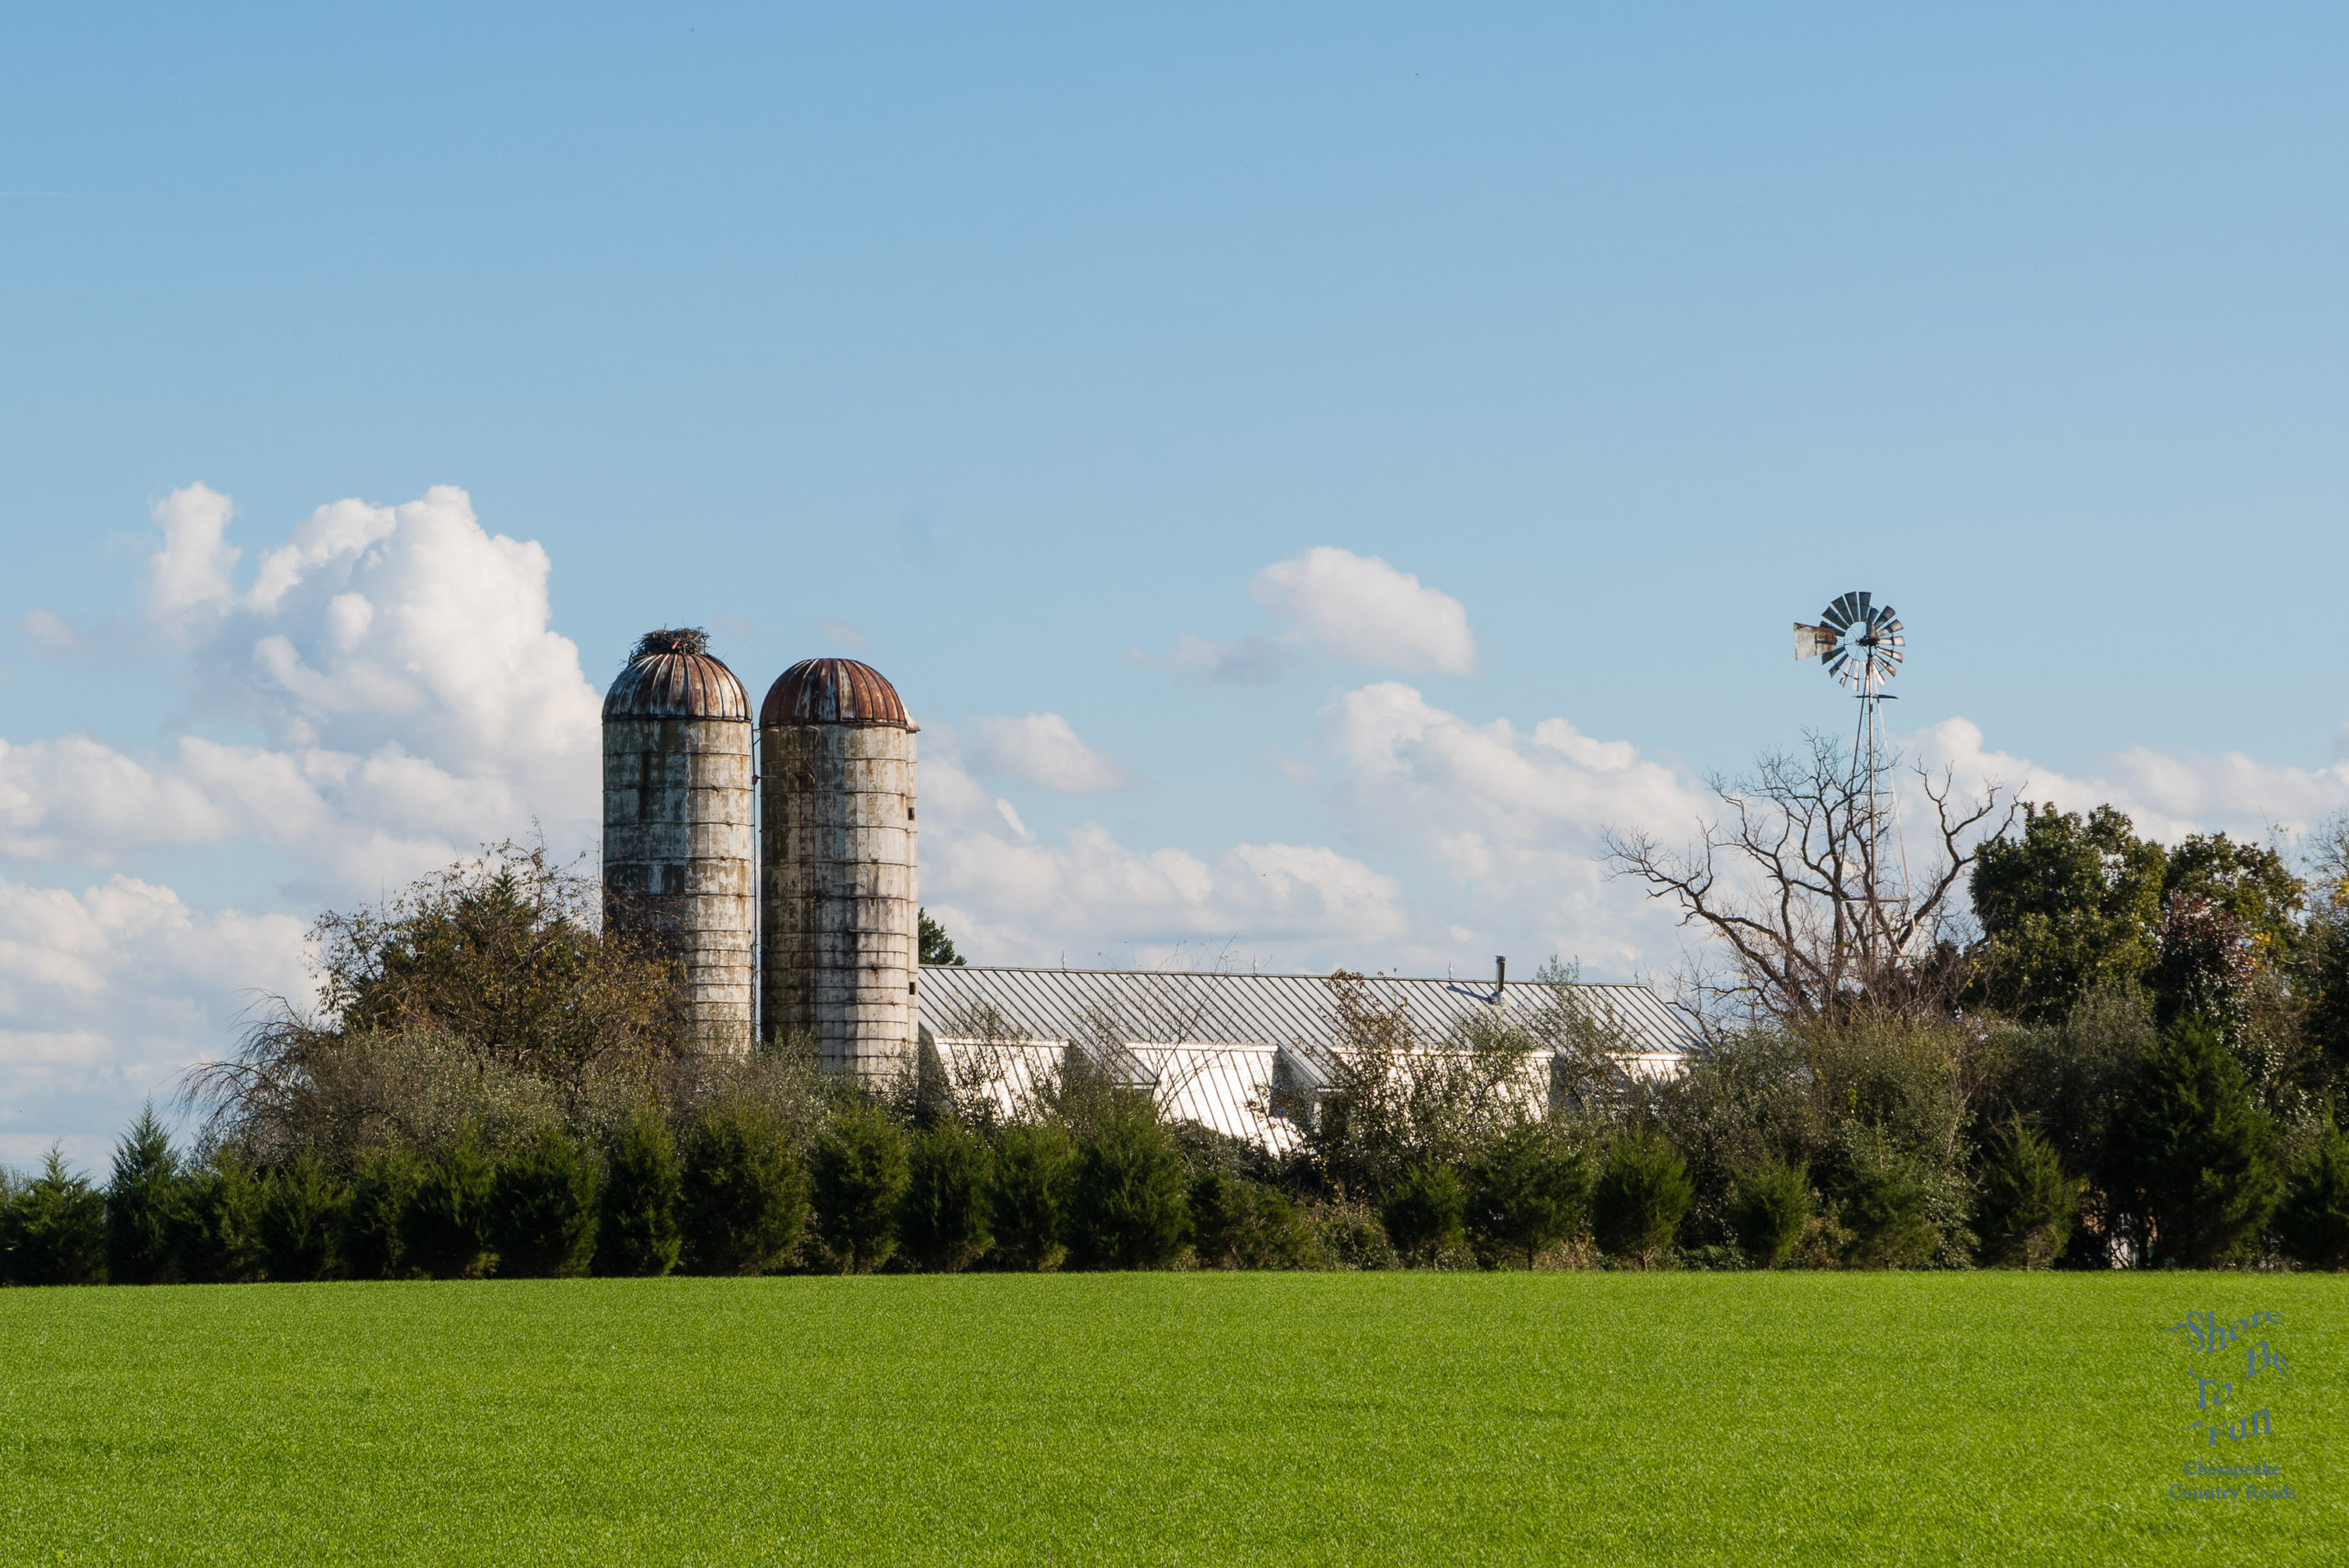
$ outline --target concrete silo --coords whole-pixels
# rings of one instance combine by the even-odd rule
[[[915,1049],[918,945],[915,828],[915,731],[896,690],[876,671],[854,660],[819,659],[796,663],[777,680],[762,705],[759,726],[762,807],[763,1029],[769,1038],[811,1035],[822,1065],[871,1085],[911,1064]]]
[[[746,689],[727,666],[706,651],[706,635],[696,629],[664,629],[646,634],[607,694],[602,711],[604,773],[604,883],[607,924],[654,934],[684,959],[688,986],[687,1022],[693,1039],[705,1051],[747,1053],[751,1042],[755,901],[751,716]]]

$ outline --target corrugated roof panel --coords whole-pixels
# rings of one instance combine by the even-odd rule
[[[1001,1018],[1005,1037],[1061,1040],[1275,1045],[1327,1043],[1338,1029],[1338,996],[1328,976],[1066,970],[969,966],[923,966],[919,995],[920,1019],[937,1035],[964,1036],[985,1011]],[[1408,1018],[1413,1037],[1423,1045],[1442,1044],[1470,1026],[1506,1022],[1543,1035],[1567,1007],[1620,1037],[1640,1055],[1680,1056],[1696,1043],[1668,1006],[1642,985],[1520,983],[1499,992],[1452,981],[1370,976],[1357,982],[1367,1005]]]
[[[1338,1042],[1340,999],[1328,976],[924,966],[918,993],[920,1023],[950,1071],[966,1082],[979,1080],[1005,1115],[1030,1114],[1039,1087],[1060,1071],[1064,1052],[1074,1045],[1120,1080],[1151,1088],[1163,1113],[1285,1152],[1297,1145],[1297,1129],[1270,1112],[1276,1071],[1292,1051],[1290,1072],[1316,1077],[1311,1060]],[[1627,1070],[1645,1077],[1672,1073],[1696,1041],[1669,1008],[1643,986],[1523,984],[1496,993],[1450,981],[1368,977],[1360,982],[1365,1005],[1407,1018],[1412,1041],[1427,1049],[1456,1045],[1471,1026],[1510,1023],[1554,1041],[1566,1008],[1597,1024],[1620,1042],[1616,1057]],[[1536,1112],[1550,1103],[1551,1053],[1539,1051],[1528,1062],[1520,1091]]]

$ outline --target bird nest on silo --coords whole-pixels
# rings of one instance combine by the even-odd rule
[[[708,638],[705,629],[696,627],[652,629],[640,637],[629,656],[630,662],[646,657],[663,654],[702,655],[707,651]]]

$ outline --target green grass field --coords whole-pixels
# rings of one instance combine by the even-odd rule
[[[0,1292],[0,1553],[8,1562],[1754,1562],[2265,1564],[2349,1559],[2349,1438],[2343,1437],[2344,1284],[2325,1277],[2162,1274],[1146,1274],[301,1285]],[[2264,1331],[2290,1370],[2243,1380],[2240,1357],[2199,1354],[2165,1329],[2190,1309],[2284,1314]],[[2279,1501],[2178,1501],[2165,1495],[2192,1458],[2279,1464],[2297,1497]],[[2274,1436],[2206,1446],[2189,1429],[2198,1372],[2237,1367],[2236,1403],[2272,1410]]]

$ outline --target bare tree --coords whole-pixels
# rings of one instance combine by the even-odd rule
[[[1703,821],[1694,848],[1670,850],[1648,833],[1608,829],[1605,839],[1610,868],[1646,884],[1651,896],[1674,900],[1683,919],[1721,941],[1728,956],[1727,975],[1698,979],[1691,1006],[1709,1013],[1726,1004],[1792,1022],[1809,1021],[1864,1003],[1907,1015],[1950,1006],[1964,975],[1952,928],[1964,913],[1957,895],[1982,844],[2007,833],[2018,809],[2012,793],[1994,782],[1978,796],[1960,794],[1951,773],[1912,769],[1934,814],[1930,839],[1915,855],[1904,852],[1889,804],[1867,772],[1836,740],[1813,733],[1807,755],[1768,754],[1747,779],[1709,781],[1722,807],[1719,817]]]

